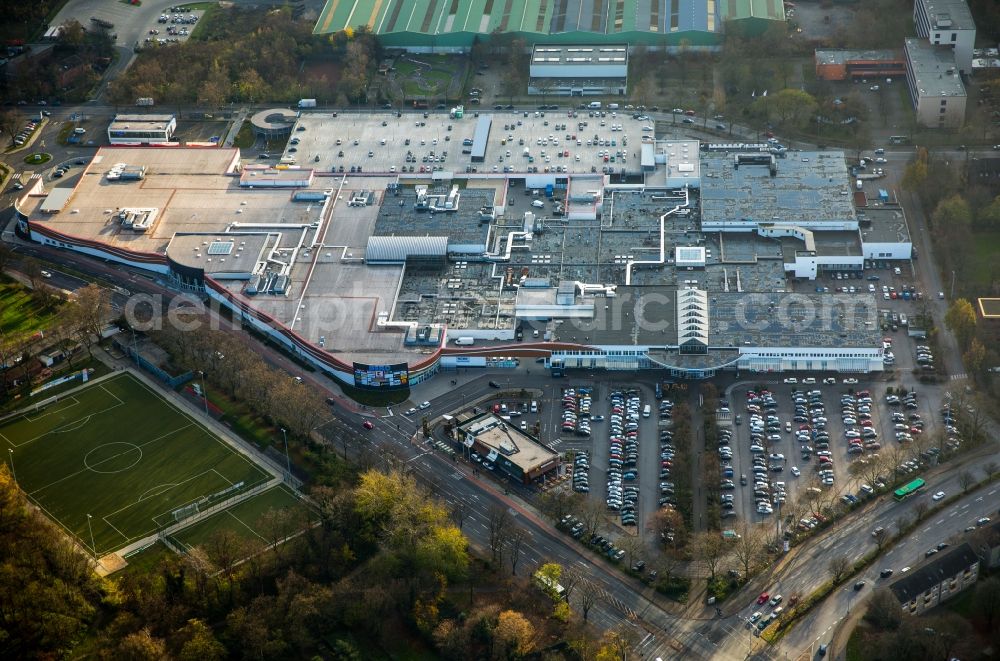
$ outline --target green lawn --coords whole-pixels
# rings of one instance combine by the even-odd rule
[[[0,333],[7,334],[26,332],[32,333],[44,330],[50,326],[57,315],[58,306],[43,306],[30,290],[18,282],[4,278],[0,282]]]
[[[258,541],[262,544],[267,543],[266,533],[260,530],[259,519],[266,512],[272,509],[297,509],[307,513],[306,507],[287,486],[281,485],[247,499],[232,507],[220,512],[174,534],[172,538],[189,549],[205,543],[216,531],[229,528],[239,537]]]
[[[16,480],[32,501],[85,546],[103,554],[122,547],[176,521],[174,511],[197,504],[201,509],[269,480],[270,475],[173,405],[127,372],[73,394],[63,396],[40,410],[27,412],[0,427],[0,450],[10,447]]]
[[[997,255],[1000,254],[1000,232],[974,232],[974,241],[971,241],[970,250],[971,274],[974,281],[965,284],[965,290],[969,292],[982,292],[988,289]]]

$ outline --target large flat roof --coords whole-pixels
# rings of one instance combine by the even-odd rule
[[[800,223],[810,226],[825,222],[850,222],[856,220],[843,151],[802,152],[787,152],[787,157],[773,159],[776,167],[773,176],[766,164],[735,164],[735,156],[709,152],[702,155],[702,220],[706,223],[721,223],[745,220],[794,224]]]
[[[803,293],[708,291],[708,344],[714,350],[743,347],[872,348],[879,345],[876,298],[869,294],[848,295]],[[635,287],[619,286],[612,306],[606,311],[603,298],[595,307],[595,320],[562,323],[555,331],[554,340],[594,345],[676,347],[676,304],[678,289],[671,287]]]
[[[908,37],[905,41],[905,49],[908,62],[909,72],[921,97],[966,97],[966,90],[957,69],[954,50],[948,46],[930,44],[926,40]]]

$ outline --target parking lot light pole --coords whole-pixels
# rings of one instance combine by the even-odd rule
[[[209,415],[208,402],[207,395],[207,391],[205,387],[205,376],[204,371],[200,370],[198,372],[200,376],[201,380],[202,394],[205,412],[207,417]]]
[[[286,429],[281,427],[281,431],[283,436],[285,453],[286,455],[286,470],[289,478],[291,477],[290,460],[288,450]]]
[[[14,466],[14,452],[13,448],[8,448],[9,452],[12,477],[14,481],[15,485],[17,485],[17,481],[16,474]]]
[[[92,515],[88,513],[87,515],[88,527],[90,533],[92,544],[92,550],[95,560],[97,560],[97,552],[95,540],[92,527]]]

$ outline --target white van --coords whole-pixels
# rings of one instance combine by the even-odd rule
[[[649,418],[651,413],[651,406],[648,404],[646,404],[643,409],[642,416],[645,418]]]
[[[538,208],[543,208],[544,206],[544,202],[538,199],[536,199],[532,201],[531,206]]]
[[[82,135],[86,133],[86,129],[78,127],[73,130],[74,134],[78,135]]]
[[[588,108],[591,109],[595,109],[599,110],[602,106],[601,102],[597,101],[596,101],[588,103]]]
[[[533,400],[530,405],[530,412],[533,413],[537,413],[538,411],[538,406],[537,401]]]
[[[619,108],[619,104],[615,103],[611,103],[607,106],[609,110],[618,110]]]

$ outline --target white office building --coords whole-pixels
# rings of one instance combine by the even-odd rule
[[[904,41],[907,64],[907,83],[918,124],[931,128],[960,128],[964,123],[967,98],[966,91],[958,71],[953,51],[944,46],[936,46],[920,39],[909,38]]]
[[[914,0],[913,18],[918,36],[927,40],[930,44],[950,47],[954,51],[955,63],[959,72],[966,75],[971,74],[976,32],[975,24],[968,6],[965,0]]]
[[[171,114],[118,114],[108,127],[108,140],[113,145],[137,145],[157,143],[170,141],[176,129],[176,117]]]
[[[626,44],[612,45],[570,45],[562,46],[540,45],[533,48],[529,70],[528,94],[536,95],[582,96],[605,95],[622,96],[627,91],[628,48]]]

